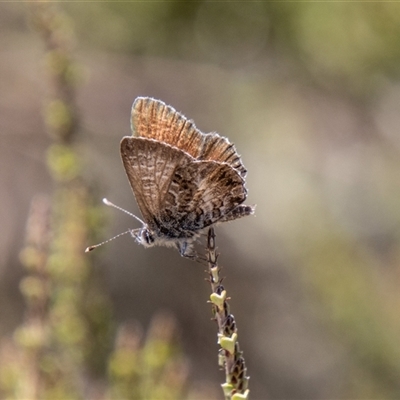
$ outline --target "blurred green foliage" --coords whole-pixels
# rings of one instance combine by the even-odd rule
[[[84,39],[88,45],[112,51],[129,52],[133,54],[165,56],[197,61],[216,63],[228,68],[249,65],[262,60],[265,55],[283,57],[304,77],[323,87],[348,89],[362,95],[376,88],[386,76],[400,76],[400,47],[398,41],[400,30],[400,5],[389,2],[212,2],[205,1],[185,2],[159,1],[131,3],[121,2],[93,3],[83,8],[78,4],[71,3],[64,5],[73,17],[79,37]]]
[[[177,340],[177,331],[174,319],[170,315],[164,314],[155,315],[150,328],[144,339],[140,327],[134,324],[127,324],[119,328],[114,350],[110,357],[109,370],[111,398],[146,400],[151,399],[181,399],[186,398],[187,385],[186,381],[188,372],[187,363],[181,353]]]

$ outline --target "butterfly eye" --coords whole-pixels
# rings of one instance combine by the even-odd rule
[[[150,245],[154,243],[155,239],[154,237],[146,227],[143,227],[140,232],[140,241],[145,244]]]

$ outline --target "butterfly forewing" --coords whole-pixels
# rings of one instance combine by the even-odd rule
[[[152,139],[128,137],[124,137],[121,142],[121,156],[126,173],[134,194],[137,200],[139,208],[147,224],[154,225],[154,220],[158,218],[161,205],[165,197],[176,167],[179,165],[186,166],[192,159],[189,155],[166,144],[160,143]]]
[[[160,101],[149,98],[142,98],[138,97],[135,101],[132,107],[132,117],[131,124],[133,136],[150,138],[170,145],[185,151],[195,158],[194,154],[198,152],[197,148],[201,147],[202,141],[202,133],[198,131],[193,122],[188,120],[171,107]]]
[[[161,101],[150,98],[139,97],[135,101],[132,107],[131,124],[133,136],[150,138],[170,145],[180,149],[186,152],[194,158],[198,160],[205,160],[228,163],[232,168],[236,169],[243,178],[246,176],[246,171],[234,146],[226,138],[222,137],[215,133],[205,134],[198,130],[193,122],[175,110]]]

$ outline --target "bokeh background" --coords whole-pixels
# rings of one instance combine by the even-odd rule
[[[72,145],[80,158],[82,175],[91,191],[99,228],[96,234],[82,235],[81,248],[138,225],[134,219],[100,204],[103,196],[132,212],[139,213],[119,159],[120,137],[130,134],[130,108],[135,96],[149,96],[161,99],[193,120],[203,132],[217,131],[234,142],[247,169],[248,204],[257,204],[256,215],[217,227],[217,241],[231,307],[239,328],[239,340],[247,363],[252,399],[400,399],[400,4],[392,2],[159,2],[62,2],[52,9],[62,23],[47,22],[78,72],[74,90],[79,120]],[[50,172],[48,151],[55,139],[48,135],[44,108],[58,90],[49,78],[47,40],[34,23],[35,3],[0,3],[0,223],[0,335],[6,346],[0,365],[12,364],[27,347],[17,334],[32,314],[23,281],[30,274],[20,257],[26,242],[26,226],[32,201],[39,195],[52,197],[58,185]],[[209,289],[203,265],[183,259],[175,250],[164,248],[144,249],[125,236],[84,257],[90,268],[90,281],[98,280],[109,330],[100,342],[106,353],[94,380],[83,372],[69,382],[88,398],[118,398],[108,392],[109,361],[120,326],[133,326],[132,331],[149,332],[162,311],[164,327],[175,323],[174,337],[185,360],[185,398],[223,398],[219,385],[225,379],[217,364],[216,325],[210,320]],[[3,393],[18,399],[18,373],[11,382],[2,376]]]

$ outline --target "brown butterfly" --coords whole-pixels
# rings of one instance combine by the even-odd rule
[[[158,245],[177,247],[182,256],[193,258],[195,254],[193,247],[195,239],[207,228],[215,224],[232,220],[253,214],[254,207],[242,204],[248,195],[245,186],[246,171],[233,145],[225,138],[215,133],[204,134],[189,120],[172,108],[161,101],[145,97],[139,97],[133,102],[131,120],[132,136],[123,138],[120,147],[121,156],[126,173],[143,218],[143,227],[129,231],[137,242],[147,247]],[[112,205],[105,199],[106,204]]]

